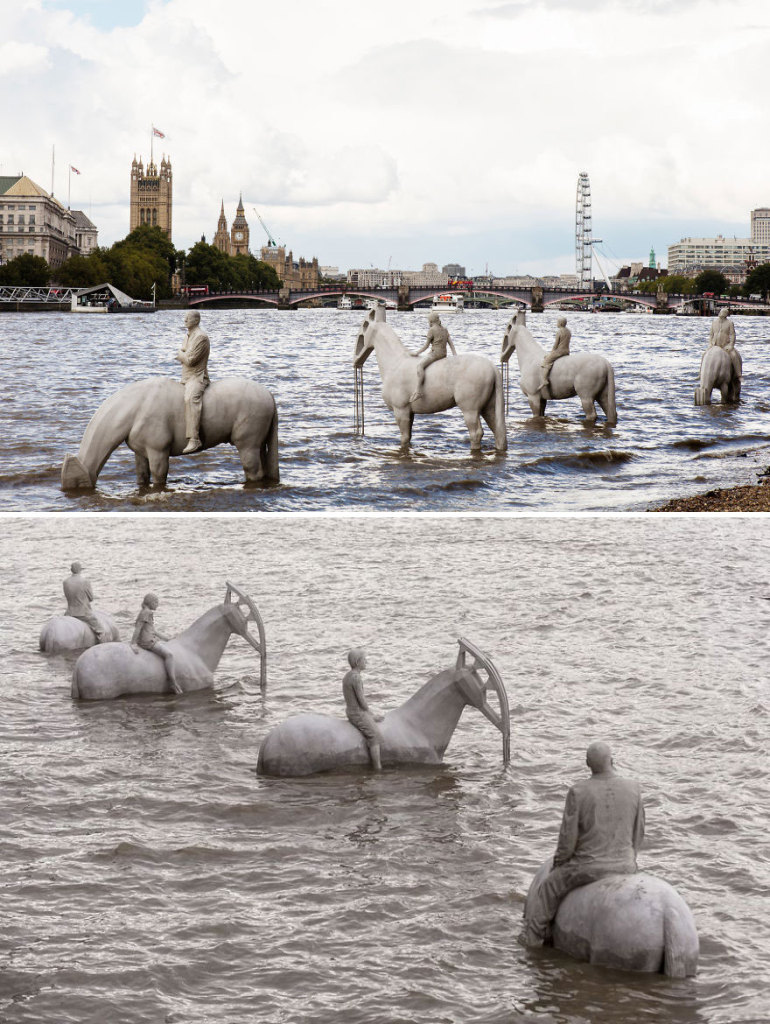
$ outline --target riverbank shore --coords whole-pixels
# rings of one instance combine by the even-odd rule
[[[659,507],[648,509],[652,512],[770,512],[770,484],[763,482],[756,485],[746,485],[714,490],[686,498],[672,500]]]

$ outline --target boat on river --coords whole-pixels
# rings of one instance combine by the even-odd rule
[[[353,303],[349,296],[344,295],[339,298],[337,305],[337,308],[341,310],[349,310],[353,308]]]
[[[438,312],[460,312],[464,311],[464,296],[461,294],[449,293],[439,294],[434,296],[431,306],[431,311]]]
[[[71,295],[71,311],[79,313],[154,313],[156,308],[153,302],[133,299],[125,293],[108,283],[104,283],[79,290]]]

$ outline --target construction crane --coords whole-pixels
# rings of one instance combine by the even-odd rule
[[[257,208],[253,208],[261,224],[267,235],[268,239],[268,247],[277,247],[277,243],[271,234],[267,226],[256,209]]]

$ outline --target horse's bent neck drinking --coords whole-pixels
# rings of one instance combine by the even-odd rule
[[[223,604],[211,609],[198,618],[191,626],[176,638],[176,642],[198,656],[212,673],[217,667],[233,630],[228,617],[227,606]]]
[[[457,726],[467,701],[457,684],[457,673],[454,668],[437,674],[399,708],[390,714],[394,717],[407,723],[409,727],[420,732],[437,753],[442,758]]]

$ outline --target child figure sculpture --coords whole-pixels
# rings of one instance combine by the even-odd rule
[[[382,769],[380,754],[380,734],[376,724],[376,720],[364,697],[361,672],[366,669],[366,657],[363,648],[355,648],[348,651],[348,661],[351,667],[344,677],[342,685],[346,706],[347,719],[362,733],[366,741],[372,766],[377,772]]]
[[[137,618],[131,644],[134,653],[139,654],[139,647],[150,651],[163,659],[165,663],[166,674],[173,691],[179,695],[183,692],[176,679],[173,653],[163,644],[158,641],[169,639],[156,632],[154,625],[154,610],[158,608],[159,598],[153,593],[149,593],[144,597],[142,607]]]

